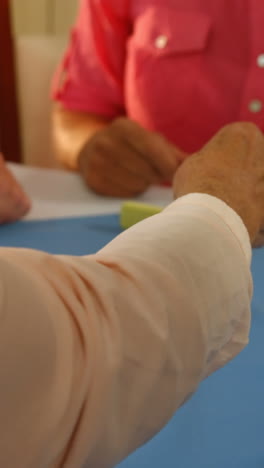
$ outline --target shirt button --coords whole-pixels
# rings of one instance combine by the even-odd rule
[[[264,68],[264,53],[262,54],[260,54],[257,58],[257,64],[260,68]]]
[[[155,45],[157,49],[164,49],[166,46],[168,42],[168,37],[164,35],[161,35],[157,37],[155,41]]]
[[[252,102],[251,100],[248,107],[251,113],[252,111],[255,115],[256,114],[261,111],[261,110],[263,106],[262,102],[258,99],[252,99]]]
[[[259,113],[262,109],[263,105],[261,101],[258,99],[252,99],[249,104],[249,108],[250,112],[255,113]]]

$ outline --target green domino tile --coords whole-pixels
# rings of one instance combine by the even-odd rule
[[[159,213],[162,211],[162,207],[130,201],[128,202],[124,202],[121,208],[120,219],[120,224],[123,229],[126,229],[143,220],[149,217]]]

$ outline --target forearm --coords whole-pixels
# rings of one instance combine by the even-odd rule
[[[0,392],[0,444],[0,465],[16,468],[42,465],[50,467],[59,466],[62,459],[66,468],[76,468],[88,461],[89,466],[111,467],[157,432],[198,385],[202,378],[238,353],[247,343],[250,311],[251,283],[249,268],[250,254],[248,238],[241,221],[231,212],[226,223],[225,217],[196,198],[188,202],[178,201],[160,215],[149,219],[123,234],[96,255],[84,258],[54,257],[38,252],[1,250],[0,276],[4,299],[1,306],[1,328],[0,381],[6,383]],[[15,446],[16,451],[7,448]]]
[[[99,130],[108,124],[109,120],[103,117],[82,112],[70,111],[63,108],[61,104],[55,104],[53,109],[52,118],[52,129],[54,149],[56,156],[62,165],[71,170],[78,170],[78,157],[81,150],[85,143]]]

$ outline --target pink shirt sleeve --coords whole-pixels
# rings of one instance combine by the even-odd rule
[[[129,28],[127,17],[127,6],[128,0],[81,0],[80,9],[76,25],[73,30],[69,47],[55,75],[53,85],[53,98],[61,102],[65,108],[93,113],[109,117],[113,117],[124,114],[123,83],[126,44]]]
[[[148,219],[124,233],[95,255],[87,257],[56,257],[40,252],[0,248],[0,448],[0,466],[16,468],[80,468],[84,466],[106,468],[112,467],[161,429],[183,403],[196,389],[203,378],[230,360],[247,344],[250,321],[250,306],[252,287],[249,267],[251,252],[248,235],[240,218],[220,200],[204,195],[190,195],[175,202],[161,214]],[[177,461],[177,446],[174,455]]]

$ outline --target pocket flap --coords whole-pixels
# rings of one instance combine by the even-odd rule
[[[212,22],[210,17],[204,14],[196,12],[175,11],[175,9],[169,8],[151,8],[146,11],[137,21],[133,37],[139,46],[150,49],[158,54],[166,55],[173,53],[188,53],[201,51],[205,49],[211,29]]]

